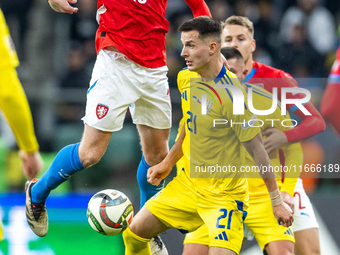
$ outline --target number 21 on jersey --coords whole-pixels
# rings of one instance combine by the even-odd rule
[[[192,115],[194,114],[190,111],[187,111],[187,113],[189,116],[189,118],[187,120],[187,126],[189,131],[195,134],[197,133],[197,128],[196,121],[197,115]]]

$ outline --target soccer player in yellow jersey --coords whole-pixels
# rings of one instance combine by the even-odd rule
[[[287,228],[279,224],[270,210],[271,206],[269,195],[264,183],[261,178],[256,178],[259,174],[250,172],[255,163],[247,153],[245,165],[249,171],[247,173],[249,188],[249,205],[248,214],[245,220],[246,231],[245,232],[245,237],[251,237],[253,232],[262,250],[266,251],[269,255],[284,254],[294,254],[294,239],[292,227]],[[298,166],[302,164],[303,160],[302,155],[302,149],[299,143],[290,143],[282,147],[285,157],[286,167],[291,167],[291,171],[286,173],[285,183],[282,183],[279,155],[277,150],[269,154],[272,165],[277,171],[277,182],[281,192],[285,192],[292,197],[294,196],[294,190],[299,173],[294,171],[294,166]],[[207,227],[204,225],[194,232],[187,234],[184,243],[183,255],[208,255],[209,236]],[[257,123],[253,125],[260,126],[261,132],[270,127],[274,127],[284,131],[289,129],[292,125],[289,115],[285,116],[281,115],[280,103],[279,102],[274,112],[268,115],[257,115]],[[236,48],[221,48],[221,51],[227,60],[230,69],[239,79],[241,83],[248,71],[244,68],[244,61],[240,52]],[[251,90],[254,108],[258,110],[268,110],[273,106],[272,94],[263,89],[253,85],[248,84],[244,84],[245,89]]]
[[[207,225],[209,233],[209,254],[239,254],[243,237],[243,223],[248,205],[248,198],[247,181],[240,169],[244,162],[245,151],[242,145],[246,148],[253,157],[257,165],[269,166],[270,162],[263,145],[259,128],[240,124],[256,118],[248,109],[247,105],[241,104],[245,115],[233,115],[233,99],[236,100],[227,89],[216,86],[229,84],[232,90],[242,91],[241,86],[237,80],[223,65],[220,55],[220,42],[221,28],[219,23],[208,17],[198,17],[183,23],[179,29],[183,46],[181,55],[185,58],[189,71],[196,71],[199,75],[199,80],[179,79],[179,88],[182,94],[182,108],[186,121],[179,138],[165,159],[159,164],[150,168],[148,172],[148,181],[156,185],[168,175],[178,159],[184,156],[185,160],[185,169],[161,191],[148,201],[133,219],[131,225],[122,233],[126,249],[125,254],[150,254],[149,241],[152,237],[172,227],[188,232],[194,231],[203,224]],[[262,175],[270,193],[274,215],[284,226],[290,226],[293,220],[291,210],[283,201],[277,186],[274,173],[270,172],[266,175]],[[235,125],[214,125],[214,120],[227,120]],[[200,100],[206,96],[206,102]],[[206,103],[206,107],[200,107]]]
[[[42,161],[39,152],[39,147],[35,136],[32,118],[28,102],[26,96],[19,80],[15,69],[19,64],[16,52],[7,26],[2,12],[0,8],[0,108],[7,120],[15,136],[17,142],[20,149],[19,154],[23,164],[23,171],[26,176],[31,179],[39,172],[42,167]],[[3,237],[3,233],[0,224],[0,241]]]

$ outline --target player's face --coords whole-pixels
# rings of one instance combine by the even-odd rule
[[[225,26],[222,32],[222,47],[233,47],[239,50],[242,55],[245,62],[247,63],[248,60],[252,53],[254,52],[255,48],[255,40],[253,39],[251,34],[247,28],[243,26],[237,25],[228,25],[226,26]]]
[[[248,70],[244,68],[246,67],[245,66],[244,61],[240,59],[232,58],[227,60],[229,66],[229,70],[235,74],[241,83],[245,78],[247,74]]]
[[[207,64],[209,62],[210,58],[209,47],[209,43],[206,42],[198,37],[199,35],[198,31],[194,30],[190,31],[181,33],[181,41],[183,46],[182,50],[181,55],[185,60],[187,66],[190,71],[197,71]]]

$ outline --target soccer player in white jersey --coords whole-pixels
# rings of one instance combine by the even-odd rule
[[[40,236],[45,236],[48,231],[48,220],[45,202],[51,191],[67,180],[73,175],[97,163],[104,154],[113,133],[123,128],[124,119],[128,108],[137,127],[140,137],[143,155],[137,171],[137,179],[141,192],[141,206],[162,188],[164,182],[157,186],[150,185],[147,181],[146,176],[148,168],[162,161],[168,152],[168,140],[171,124],[171,106],[167,74],[166,57],[166,42],[165,35],[168,31],[169,23],[165,17],[168,0],[97,0],[97,20],[99,24],[96,35],[96,43],[97,57],[87,95],[86,111],[84,120],[84,132],[80,143],[72,144],[61,149],[48,169],[39,180],[34,179],[26,184],[26,210],[27,220],[33,232]],[[69,4],[77,2],[74,0],[49,0],[48,2],[54,11],[73,14],[79,9]],[[185,0],[195,17],[202,15],[212,16],[204,0]],[[161,244],[158,237],[153,243]]]

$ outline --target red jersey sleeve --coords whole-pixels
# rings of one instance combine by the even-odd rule
[[[192,12],[194,17],[203,16],[207,16],[212,17],[212,16],[208,7],[204,0],[185,0],[185,1],[188,5],[190,8]]]
[[[312,115],[306,115],[298,108],[291,108],[295,105],[288,104],[287,109],[292,112],[302,120],[301,123],[292,129],[285,131],[284,132],[287,137],[288,142],[291,143],[300,141],[306,139],[326,130],[326,124],[324,120],[318,110],[314,107],[312,103],[309,102],[303,105]],[[281,101],[281,89],[284,87],[297,87],[299,86],[295,79],[289,74],[281,70],[277,69],[273,69],[270,74],[263,75],[266,77],[270,77],[275,78],[275,87],[278,87],[278,97]],[[306,96],[302,93],[295,94],[291,93],[287,93],[286,97],[290,99],[297,98],[303,98]],[[272,81],[264,84],[266,90],[272,92]]]
[[[322,114],[325,119],[335,130],[340,137],[340,119],[338,118],[340,115],[340,102],[339,98],[340,92],[340,45],[337,51],[337,57],[332,67],[330,74],[328,78],[327,86],[322,99],[320,109]]]
[[[312,115],[305,115],[298,107],[294,112],[295,115],[299,117],[303,121],[298,125],[290,130],[284,131],[285,134],[289,143],[296,142],[306,139],[324,131],[326,127],[325,122],[322,117],[318,110],[314,107],[312,103],[309,102],[303,105]],[[284,84],[280,84],[280,87],[298,87],[297,82],[287,73],[281,71],[279,75],[283,78]],[[299,94],[301,93],[296,94],[288,93],[286,98],[303,98],[305,94]],[[290,109],[293,105],[287,105],[287,108]]]
[[[294,128],[290,130],[284,132],[286,135],[289,143],[293,142],[297,142],[301,140],[306,139],[324,131],[326,127],[325,122],[322,117],[318,110],[314,107],[312,103],[308,102],[303,106],[313,115],[304,115],[304,113],[302,113],[300,109],[298,109],[293,113],[296,114],[300,119],[301,117],[302,122]]]

